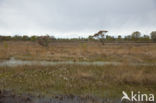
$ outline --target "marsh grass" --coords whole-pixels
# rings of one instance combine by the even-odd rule
[[[39,94],[52,96],[53,95],[68,95],[72,94],[73,95],[84,96],[88,95],[102,97],[120,97],[123,90],[128,91],[140,91],[146,93],[156,93],[156,67],[152,66],[129,66],[125,65],[117,66],[110,65],[104,66],[97,66],[93,65],[89,66],[75,65],[57,65],[55,66],[30,66],[8,67],[0,67],[0,89],[5,90],[10,90],[19,93],[24,93]]]
[[[135,43],[131,44],[106,44],[103,46],[99,44],[96,42],[89,42],[83,43],[79,42],[75,43],[61,42],[53,42],[49,44],[48,48],[43,47],[38,44],[34,42],[18,41],[8,41],[6,42],[0,42],[0,52],[0,59],[8,59],[12,57],[17,58],[15,59],[30,60],[42,60],[61,61],[65,61],[69,60],[78,61],[111,61],[130,62],[156,62],[156,44],[139,44]],[[6,45],[7,43],[7,47]]]

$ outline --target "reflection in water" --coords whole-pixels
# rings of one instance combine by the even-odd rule
[[[66,96],[61,96],[61,95],[50,97],[38,96],[22,95],[19,96],[19,95],[12,94],[11,92],[7,92],[7,94],[5,93],[1,93],[0,98],[0,103],[120,103],[120,99],[108,99],[107,97],[107,99],[95,97],[87,96],[83,97],[70,95]]]
[[[19,60],[12,58],[9,60],[1,61],[0,64],[1,68],[3,66],[9,66],[13,67],[14,66],[29,65],[31,66],[32,65],[38,65],[49,66],[58,65],[65,64],[74,65],[72,64],[81,65],[95,65],[99,66],[110,65],[122,65],[125,63],[119,62],[113,62],[97,61],[93,62],[81,61],[76,62],[72,61],[38,61],[32,60],[34,61],[26,60]],[[148,66],[154,66],[152,65],[156,66],[156,63],[127,63],[127,65],[135,65],[133,66],[137,65]]]

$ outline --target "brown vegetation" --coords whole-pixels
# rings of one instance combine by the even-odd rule
[[[35,42],[25,41],[6,41],[4,42],[0,42],[0,58],[1,60],[8,59],[12,57],[17,58],[15,59],[32,60],[43,60],[62,61],[68,60],[79,61],[112,61],[131,62],[156,62],[156,44],[148,43],[111,43],[106,43],[103,47],[100,43],[96,42],[58,42],[54,42],[50,43],[48,47],[46,48],[42,46]]]
[[[144,93],[156,93],[156,77],[155,72],[156,74],[156,68],[153,66],[126,66],[128,65],[114,66],[110,65],[104,66],[96,66],[90,65],[92,66],[72,65],[59,65],[55,66],[30,66],[8,67],[0,67],[0,89],[5,90],[13,90],[14,92],[21,93],[43,94],[44,95],[70,95],[68,94],[77,95],[83,95],[81,96],[90,95],[102,97],[120,97],[123,90],[128,91],[140,91]]]

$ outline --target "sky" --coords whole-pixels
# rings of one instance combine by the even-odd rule
[[[52,35],[58,38],[67,38],[84,37],[88,37],[88,35],[92,35],[100,30],[109,30],[108,34],[115,36],[120,35],[125,36],[123,35],[128,35],[135,31],[139,31],[143,34],[148,34],[152,31],[156,31],[156,0],[0,0],[0,35],[43,35],[47,34]]]

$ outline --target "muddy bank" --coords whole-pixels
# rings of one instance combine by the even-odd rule
[[[103,97],[103,99],[95,97],[89,96],[82,97],[78,96],[71,95],[65,96],[59,95],[51,97],[39,96],[26,95],[15,95],[14,93],[7,91],[0,91],[0,103],[156,103],[156,102],[131,102],[126,100],[125,102],[125,100],[121,102],[121,100],[119,99],[110,99],[106,98],[104,99]]]
[[[7,91],[0,91],[0,103],[120,103],[120,99],[113,99],[115,100],[107,99],[102,99],[89,96],[82,97],[78,96],[68,95],[69,96],[64,96],[60,95],[51,97],[35,96],[27,95],[29,94],[25,95],[15,95],[14,93]]]

